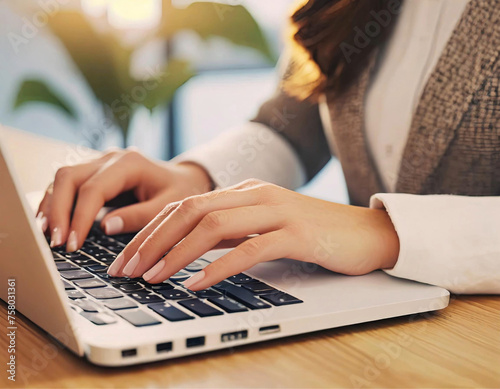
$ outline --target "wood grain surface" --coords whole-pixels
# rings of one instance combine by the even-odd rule
[[[224,388],[250,387],[254,388],[287,387],[291,388],[330,387],[358,388],[366,387],[408,388],[475,387],[500,388],[500,298],[496,296],[477,296],[459,297],[453,296],[449,307],[437,313],[409,316],[301,335],[289,338],[139,366],[119,368],[103,368],[94,366],[62,348],[27,319],[18,316],[17,351],[17,383],[8,382],[6,370],[2,370],[2,387],[13,388]],[[3,302],[0,307],[0,326],[6,332],[6,306]],[[0,348],[6,364],[7,336],[0,336]]]

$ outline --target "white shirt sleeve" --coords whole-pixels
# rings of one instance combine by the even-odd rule
[[[236,184],[246,179],[255,178],[276,184],[289,189],[295,189],[303,185],[306,181],[305,170],[299,158],[289,143],[280,135],[263,124],[250,122],[222,134],[210,142],[187,151],[172,159],[173,163],[186,162],[194,162],[206,169],[217,187],[223,188]]]
[[[500,294],[500,197],[473,197],[449,195],[427,195],[389,194],[372,195],[370,208],[386,209],[393,223],[400,240],[400,253],[396,264],[393,269],[385,270],[389,275],[444,287],[454,293],[495,293]]]

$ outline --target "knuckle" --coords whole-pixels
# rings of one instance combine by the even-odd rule
[[[134,149],[130,149],[130,148],[123,151],[122,159],[126,161],[129,161],[134,162],[139,160],[140,159],[144,158],[140,152]]]
[[[146,237],[144,241],[141,246],[141,251],[149,252],[150,251],[154,251],[156,247],[162,246],[161,245],[162,241],[159,235],[153,232],[153,233]]]
[[[58,182],[64,181],[71,177],[73,169],[71,167],[67,166],[66,166],[58,169],[55,175],[55,181]]]
[[[182,216],[187,218],[197,213],[198,211],[197,204],[196,206],[196,201],[192,196],[181,201],[176,211],[177,212]]]
[[[217,212],[212,212],[203,217],[203,218],[200,224],[203,228],[210,231],[210,230],[214,230],[218,229],[227,223],[228,219],[227,214],[226,212],[216,211]]]
[[[247,256],[251,258],[256,258],[262,251],[262,244],[257,239],[253,238],[241,244],[240,247],[243,253]]]
[[[259,179],[253,178],[252,178],[244,180],[241,184],[241,186],[245,187],[254,186],[260,185],[265,183],[265,182]]]

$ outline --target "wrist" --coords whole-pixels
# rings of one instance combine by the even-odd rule
[[[207,170],[200,165],[196,163],[187,161],[178,163],[175,165],[182,169],[188,174],[194,185],[194,190],[200,194],[208,192],[214,190],[215,185],[212,179]]]
[[[400,246],[399,238],[391,219],[386,210],[382,209],[372,210],[374,213],[376,222],[375,226],[379,244],[379,269],[390,269],[394,267],[399,256]]]

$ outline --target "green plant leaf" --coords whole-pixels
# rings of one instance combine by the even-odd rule
[[[112,33],[103,33],[96,31],[81,12],[63,10],[52,15],[50,19],[50,26],[52,30],[61,41],[75,64],[82,74],[98,100],[110,106],[118,99],[124,91],[130,89],[134,84],[129,71],[132,49],[123,47],[117,38]]]
[[[164,1],[163,6],[164,16],[158,33],[160,37],[169,38],[182,30],[191,30],[197,33],[201,38],[206,39],[212,36],[216,36],[224,38],[237,45],[252,48],[260,52],[267,59],[271,62],[275,62],[276,58],[269,46],[264,34],[255,20],[246,8],[240,5],[232,5],[210,2],[195,2],[184,8],[176,8],[169,5],[169,1]]]
[[[72,107],[65,103],[51,88],[41,81],[33,79],[29,79],[24,81],[21,85],[16,97],[14,104],[14,109],[17,109],[22,106],[29,103],[38,102],[49,104],[63,111],[75,120],[77,117]]]
[[[195,75],[187,61],[173,59],[169,61],[167,66],[155,77],[150,79],[137,82],[137,86],[147,90],[145,99],[141,102],[145,107],[151,110],[160,105],[165,104],[171,101],[177,89]]]

